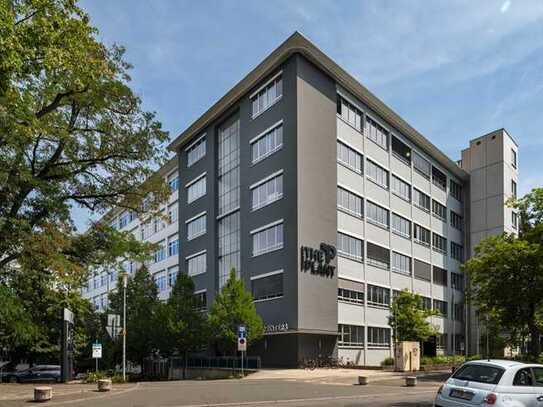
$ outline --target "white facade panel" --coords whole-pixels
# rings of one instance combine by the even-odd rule
[[[337,214],[337,219],[338,229],[348,234],[356,236],[361,236],[359,237],[365,236],[364,231],[364,223],[363,219],[358,218],[342,211],[338,209]]]
[[[364,194],[364,180],[363,176],[338,163],[337,168],[338,185],[342,185],[347,187],[354,192],[361,196],[365,195]]]
[[[356,150],[363,152],[364,150],[364,144],[363,140],[364,138],[361,132],[358,131],[354,128],[342,120],[338,118],[337,121],[337,136],[339,140],[350,146]]]
[[[364,306],[362,305],[353,304],[341,301],[338,301],[338,324],[358,325],[359,326],[364,325]]]
[[[362,263],[339,256],[338,257],[337,261],[338,273],[338,277],[340,277],[357,281],[364,281],[364,274],[363,270],[364,268]]]

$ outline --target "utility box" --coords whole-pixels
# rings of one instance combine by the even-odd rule
[[[419,342],[404,341],[400,342],[397,342],[395,346],[395,370],[402,372],[409,372],[416,371],[420,370],[420,346]]]

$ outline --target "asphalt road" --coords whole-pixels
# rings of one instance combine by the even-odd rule
[[[401,379],[392,379],[371,383],[367,386],[354,385],[352,381],[327,379],[315,380],[231,380],[201,381],[149,382],[139,384],[114,393],[100,393],[88,392],[83,394],[58,397],[44,405],[51,406],[58,405],[80,407],[100,406],[107,407],[200,407],[215,406],[220,407],[243,406],[343,406],[350,407],[367,406],[426,407],[432,405],[432,400],[442,379],[421,379],[417,388],[405,388]],[[28,400],[4,400],[0,402],[0,407],[11,407],[28,406]]]

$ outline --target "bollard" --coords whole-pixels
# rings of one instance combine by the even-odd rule
[[[407,376],[405,379],[405,385],[408,387],[415,387],[417,383],[417,378],[414,376]]]
[[[359,385],[367,385],[368,383],[368,377],[366,376],[360,376],[359,375],[358,380]]]
[[[34,387],[34,401],[39,402],[43,402],[48,401],[52,399],[52,387],[46,386],[42,386],[38,387]]]
[[[98,386],[98,390],[99,392],[103,392],[110,391],[112,388],[112,381],[109,379],[99,379],[97,382]]]

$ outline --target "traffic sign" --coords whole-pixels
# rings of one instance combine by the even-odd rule
[[[246,329],[245,325],[239,325],[238,328],[238,338],[246,338]]]
[[[239,338],[238,339],[238,351],[245,352],[247,349],[247,341],[245,338],[241,337]]]
[[[102,358],[102,344],[100,343],[93,343],[92,346],[92,358],[93,358],[97,359]]]

